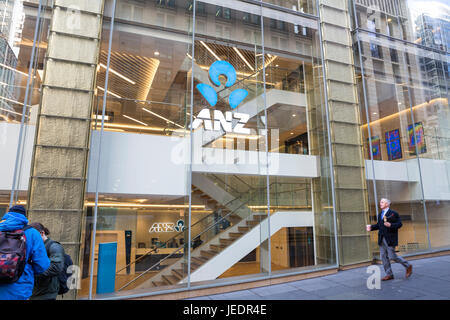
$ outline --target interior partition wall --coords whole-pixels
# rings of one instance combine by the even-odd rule
[[[297,7],[253,1],[145,1],[139,4],[123,0],[105,2],[101,52],[97,69],[96,102],[94,108],[86,202],[87,214],[82,238],[81,279],[78,297],[101,297],[98,253],[100,243],[117,242],[113,295],[122,297],[221,285],[336,266],[333,208],[329,181],[330,171],[328,152],[328,132],[324,114],[323,79],[317,17],[306,13],[313,2],[300,1]]]

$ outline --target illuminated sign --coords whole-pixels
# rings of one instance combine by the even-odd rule
[[[244,134],[250,134],[250,129],[244,128],[244,125],[249,121],[249,114],[225,112],[225,116],[220,110],[214,110],[212,119],[210,109],[203,109],[197,116],[192,125],[193,130],[197,128],[203,123],[205,130],[220,131],[221,127],[225,132],[232,132]],[[220,75],[226,76],[227,80],[225,87],[230,87],[234,85],[236,81],[236,72],[234,67],[229,62],[223,61],[216,61],[211,66],[209,70],[209,75],[211,80],[218,88],[221,84],[219,80]],[[209,104],[213,107],[218,103],[218,96],[214,88],[208,84],[200,83],[196,87]],[[228,96],[228,101],[231,109],[235,109],[248,95],[248,91],[244,89],[236,89]],[[233,119],[238,119],[238,121],[233,128]]]

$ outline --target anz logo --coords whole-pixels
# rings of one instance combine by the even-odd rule
[[[201,110],[192,125],[192,129],[197,129],[200,125],[204,125],[205,130],[221,131],[221,127],[226,132],[232,132],[244,134],[250,134],[250,129],[243,127],[249,121],[249,115],[241,113],[232,113],[231,111],[225,112],[225,116],[220,110],[213,110],[213,117],[212,119],[210,109],[206,108]],[[209,72],[209,76],[213,84],[218,87],[221,85],[219,79],[220,75],[224,75],[227,79],[225,87],[230,87],[234,85],[237,77],[235,69],[229,62],[223,61],[215,61],[210,67]],[[218,102],[218,96],[215,89],[207,84],[201,83],[196,86],[197,89],[213,108]],[[235,89],[229,96],[228,101],[231,109],[235,109],[248,95],[248,91],[243,89]],[[233,128],[233,119],[238,119],[237,123]]]

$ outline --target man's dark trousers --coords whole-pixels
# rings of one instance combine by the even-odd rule
[[[371,230],[378,230],[378,244],[380,247],[380,254],[386,274],[389,276],[394,276],[391,267],[390,260],[400,263],[407,269],[410,265],[406,260],[396,255],[395,248],[398,244],[398,229],[402,228],[402,223],[400,217],[398,213],[390,209],[389,210],[385,213],[386,219],[391,225],[389,228],[384,225],[384,220],[382,217],[382,212],[380,212],[377,218],[377,224],[371,225]]]
[[[383,263],[383,266],[385,271],[388,276],[393,276],[392,268],[391,267],[390,260],[392,260],[401,264],[407,269],[410,265],[406,260],[401,257],[397,256],[395,252],[395,247],[391,246],[388,246],[388,245],[385,238],[383,236],[382,240],[382,244],[380,247],[380,251],[381,259]]]

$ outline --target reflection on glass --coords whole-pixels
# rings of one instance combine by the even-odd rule
[[[379,9],[369,5],[363,0],[355,0],[357,20],[360,28],[359,37],[363,66],[366,96],[361,98],[368,103],[362,111],[363,129],[366,142],[366,159],[375,161],[366,163],[369,169],[368,189],[376,194],[370,197],[372,204],[372,216],[375,220],[375,207],[377,198],[386,197],[392,200],[404,223],[401,234],[399,247],[401,251],[410,252],[427,250],[434,242],[441,248],[447,240],[447,236],[442,236],[442,228],[437,226],[436,222],[441,220],[443,226],[448,226],[448,221],[440,213],[442,209],[449,206],[449,198],[444,195],[450,187],[450,182],[447,178],[439,179],[439,192],[433,184],[431,177],[448,177],[448,169],[438,164],[448,161],[449,134],[448,91],[449,80],[448,59],[448,34],[443,17],[449,13],[449,6],[438,1],[433,6],[424,5],[425,1],[395,1],[386,7],[386,2],[378,1]],[[430,7],[442,9],[440,14],[428,12]],[[368,127],[366,118],[368,118],[372,137],[368,136]],[[369,152],[369,138],[372,143],[372,153]],[[381,55],[384,60],[377,60]],[[430,245],[428,238],[433,239]],[[361,93],[363,88],[360,81]]]
[[[43,78],[43,72],[44,58],[47,47],[47,37],[49,20],[44,18],[46,10],[43,8],[40,13],[41,18],[37,24],[38,7],[22,1],[0,1],[0,8],[0,75],[0,153],[3,157],[9,159],[3,165],[0,188],[0,216],[9,206],[14,179],[14,192],[13,203],[26,204],[28,184],[28,173],[30,169],[34,135],[40,97],[40,88]],[[38,30],[35,46],[34,60],[31,60],[36,26]],[[18,146],[20,146],[18,157],[16,158]],[[24,101],[27,92],[28,101]],[[31,67],[31,78],[28,76]],[[21,141],[18,140],[21,132]],[[43,1],[44,6],[48,1]],[[17,162],[17,170],[14,169]],[[24,113],[24,103],[26,107]]]

